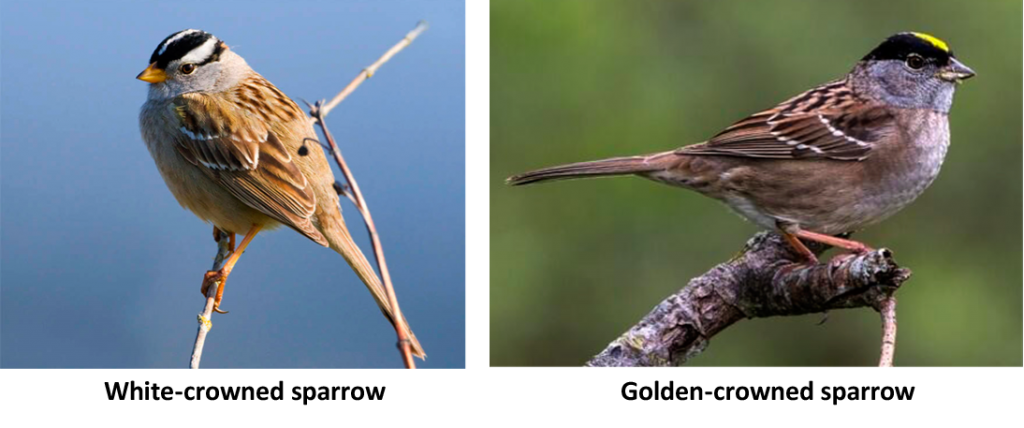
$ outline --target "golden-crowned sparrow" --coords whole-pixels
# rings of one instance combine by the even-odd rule
[[[935,180],[949,145],[948,117],[956,84],[975,75],[972,70],[956,59],[946,43],[928,34],[908,32],[891,36],[859,61],[844,78],[813,88],[770,109],[752,115],[736,123],[705,142],[665,152],[549,167],[508,178],[508,184],[520,185],[550,180],[605,176],[634,175],[698,192],[721,201],[760,227],[777,230],[811,263],[818,261],[799,238],[860,252],[869,249],[865,244],[832,236],[855,231],[888,218],[918,197]]]
[[[214,227],[230,234],[233,246],[235,233],[247,233],[221,270],[208,272],[203,280],[203,292],[215,281],[221,282],[215,303],[219,307],[224,282],[246,246],[259,231],[286,225],[320,245],[330,247],[342,256],[365,284],[386,317],[394,324],[392,310],[377,274],[351,238],[340,212],[334,177],[308,117],[291,99],[249,67],[244,59],[213,35],[199,30],[189,29],[172,34],[160,43],[151,56],[149,66],[136,78],[150,83],[148,97],[140,112],[140,125],[143,138],[166,184],[180,204]],[[422,358],[425,354],[412,332],[408,331],[414,354]]]

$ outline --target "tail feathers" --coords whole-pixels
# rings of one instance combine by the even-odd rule
[[[384,315],[393,326],[395,325],[394,316],[385,290],[376,272],[355,243],[345,227],[335,228],[333,235],[329,237],[330,247],[340,254],[347,262],[366,286]],[[411,343],[411,348],[413,355],[425,360],[426,354],[409,326],[407,319],[405,332]]]
[[[510,177],[506,180],[507,184],[517,186],[547,181],[608,176],[629,175],[660,170],[669,166],[666,162],[675,157],[672,152],[663,152],[649,155],[613,158],[595,161],[583,162],[550,167],[528,172]]]

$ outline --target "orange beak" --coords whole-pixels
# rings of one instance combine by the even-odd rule
[[[167,79],[167,75],[165,71],[156,67],[156,61],[150,65],[146,69],[137,76],[137,79],[154,84],[162,82]]]

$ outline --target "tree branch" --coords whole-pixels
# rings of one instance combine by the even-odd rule
[[[427,30],[428,26],[427,21],[420,21],[404,38],[391,48],[375,62],[368,67],[364,69],[340,92],[329,102],[325,104],[319,109],[322,116],[326,117],[330,111],[346,98],[367,79],[371,77],[376,73],[377,69],[410,44],[423,32]]]
[[[335,106],[345,99],[363,82],[374,75],[378,68],[407,46],[427,28],[426,21],[420,21],[414,29],[376,61],[357,75],[355,79],[329,102],[325,104],[321,101],[310,107],[310,115],[314,123],[319,126],[326,140],[326,146],[338,165],[348,186],[336,186],[336,190],[340,189],[339,194],[350,199],[362,215],[370,237],[375,257],[390,306],[392,309],[399,350],[406,368],[415,369],[415,363],[412,355],[410,339],[406,333],[409,329],[402,313],[395,293],[379,236],[367,204],[353,175],[347,165],[336,142],[326,126],[325,117]]]
[[[911,274],[910,270],[901,268],[895,263],[889,250],[881,249],[859,255],[841,254],[834,257],[827,263],[811,266],[802,263],[799,256],[776,233],[761,232],[748,241],[743,251],[732,259],[689,281],[688,285],[662,302],[637,324],[588,362],[586,366],[661,366],[678,365],[703,351],[711,337],[743,318],[751,318],[812,313],[842,308],[873,307],[880,311],[884,320],[891,311],[891,342],[887,336],[883,343],[883,363],[888,348],[890,361],[895,339],[895,300],[890,296]],[[809,246],[817,255],[826,250],[821,246]],[[884,327],[888,333],[887,320]]]
[[[890,292],[880,301],[877,308],[881,315],[883,331],[879,367],[892,367],[894,358],[895,350],[897,328],[896,321],[896,299]]]
[[[212,286],[207,289],[206,302],[203,312],[197,316],[199,325],[190,362],[190,368],[195,369],[199,368],[206,337],[209,331],[212,327],[211,317],[213,312],[215,299],[218,286]],[[216,271],[220,270],[231,254],[230,248],[230,238],[228,234],[222,231],[218,230],[218,250],[211,270]]]

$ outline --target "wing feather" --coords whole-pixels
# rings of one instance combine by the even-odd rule
[[[858,98],[850,89],[845,79],[823,85],[792,98],[773,108],[753,115],[737,122],[705,143],[681,148],[676,152],[682,154],[701,154],[780,159],[822,158],[840,160],[862,160],[869,157],[876,141],[894,130],[894,118],[888,110],[877,104]]]
[[[294,162],[282,139],[290,137],[276,135],[257,114],[245,115],[239,110],[232,116],[227,111],[238,106],[221,106],[204,94],[186,94],[175,101],[175,110],[181,126],[177,140],[179,153],[187,160],[201,169],[242,202],[276,220],[293,228],[319,244],[327,246],[327,241],[310,221],[316,207],[316,197],[306,177]]]

